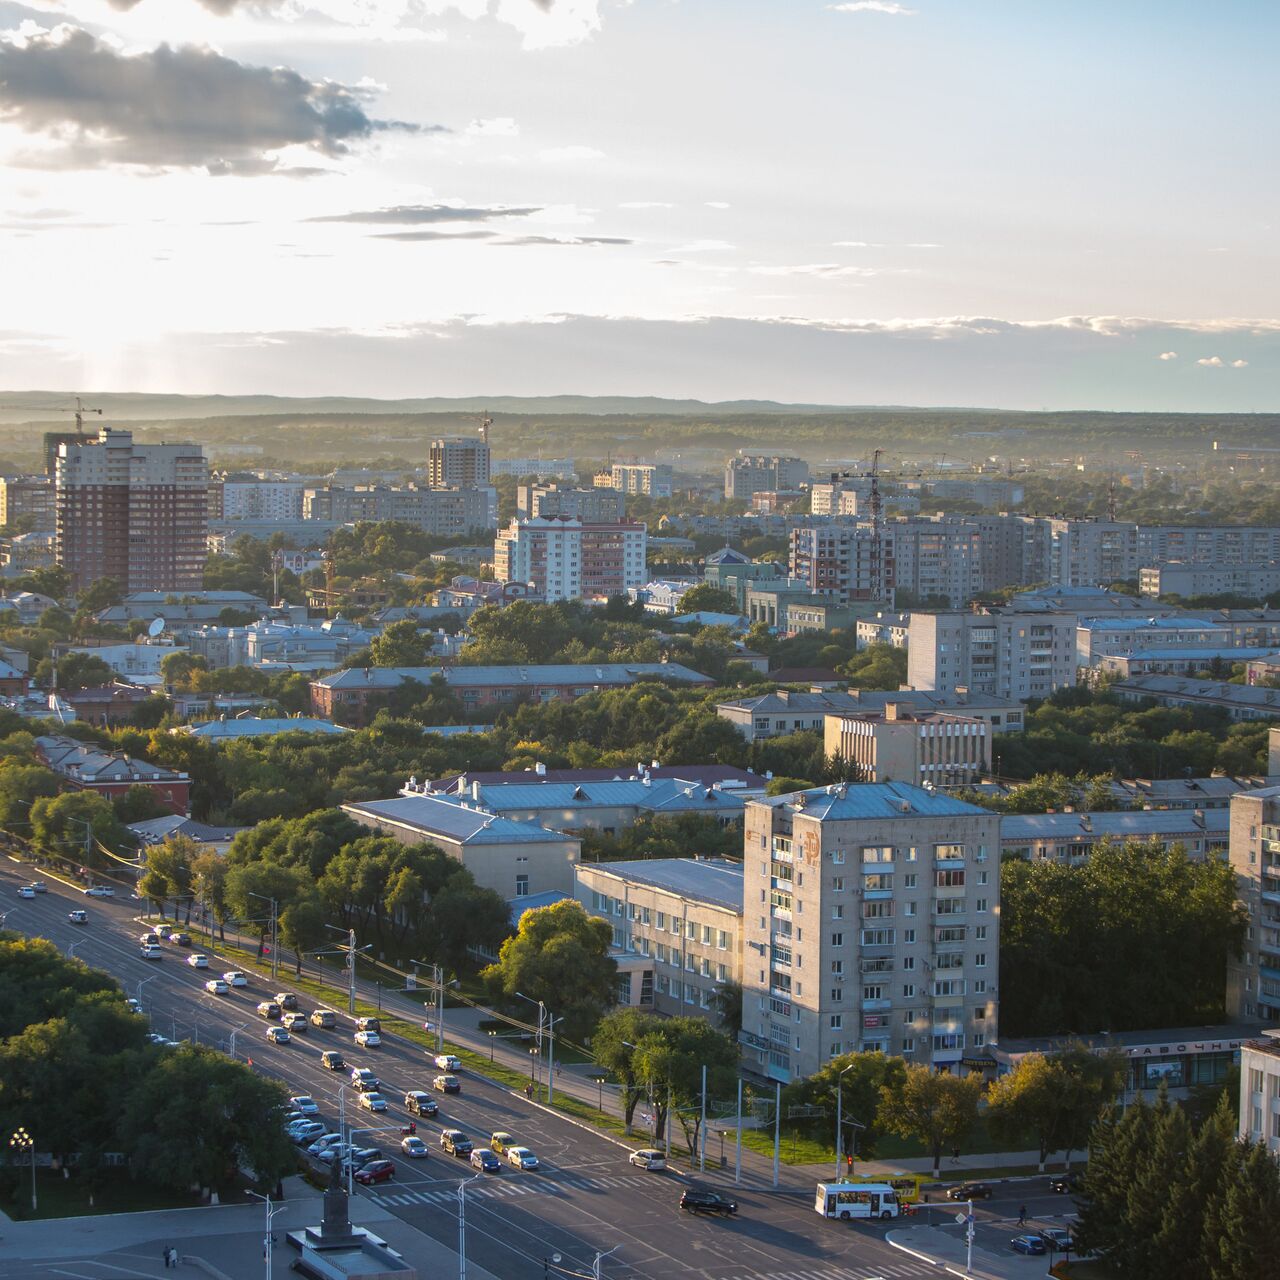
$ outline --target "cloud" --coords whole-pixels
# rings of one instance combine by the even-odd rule
[[[869,277],[892,273],[884,269],[863,267],[829,263],[786,265],[753,265],[747,268],[750,273],[771,276],[783,276],[792,275],[822,277]],[[907,272],[899,270],[891,274],[907,274]]]
[[[828,10],[845,13],[872,12],[896,16],[913,16],[918,12],[892,0],[847,0],[843,3],[828,4]]]
[[[1224,361],[1217,355],[1210,357],[1197,359],[1197,365],[1205,367],[1220,368],[1224,367]]]
[[[544,149],[539,152],[539,158],[546,162],[594,161],[604,158],[604,153],[594,148],[583,145],[568,145]]]
[[[1158,358],[1162,361],[1174,361],[1178,359],[1178,353],[1174,351],[1164,351],[1159,354]]]
[[[412,242],[478,240],[497,236],[497,232],[484,229],[477,229],[456,232],[429,230],[378,233],[369,238],[406,242]]]
[[[674,203],[661,201],[628,201],[619,203],[618,208],[634,210],[665,209],[671,209],[676,207]]]
[[[475,222],[508,217],[525,217],[542,211],[539,207],[477,206],[458,206],[442,204],[394,206],[377,210],[355,211],[339,214],[315,216],[307,220],[313,222],[335,222],[412,225],[458,222]]]
[[[571,246],[629,245],[636,242],[631,239],[619,237],[597,236],[571,237],[561,237],[542,235],[526,235],[495,240],[494,244],[506,246],[538,246],[542,245]]]
[[[731,207],[728,202],[720,201],[706,201],[704,203],[706,207],[723,210]]]
[[[490,137],[516,137],[520,131],[513,117],[495,117],[472,120],[465,130],[466,134],[473,136]]]
[[[938,249],[943,247],[940,243],[932,242],[910,242],[902,243],[857,241],[851,240],[832,241],[833,247],[875,249]]]
[[[717,239],[701,239],[686,244],[674,247],[671,252],[694,252],[725,251],[735,249],[734,245],[726,241]]]
[[[288,68],[244,65],[211,49],[163,44],[147,52],[127,55],[84,30],[64,25],[49,31],[27,32],[0,38],[0,118],[53,141],[55,149],[40,157],[41,162],[57,168],[87,168],[109,163],[163,167],[203,167],[212,173],[260,173],[279,169],[278,152],[294,145],[331,159],[346,155],[352,146],[388,129],[419,131],[417,126],[373,119],[365,112],[365,92],[331,81],[313,81]]]
[[[1231,362],[1231,368],[1243,368],[1247,367],[1249,362],[1244,359],[1237,359]]]

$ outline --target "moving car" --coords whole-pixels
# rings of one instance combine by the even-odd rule
[[[159,935],[154,932],[149,932],[141,935],[139,941],[141,946],[154,945],[159,945],[161,940]]]
[[[282,1010],[293,1011],[297,1011],[299,1008],[297,997],[293,993],[285,992],[280,992],[275,995],[274,999],[280,1006]]]
[[[370,1016],[362,1016],[355,1019],[355,1024],[358,1031],[366,1031],[381,1032],[381,1027],[379,1018]]]
[[[319,1115],[319,1106],[311,1095],[296,1095],[289,1098],[289,1103],[304,1116],[311,1117]]]
[[[140,947],[140,954],[142,958],[150,960],[158,960],[163,958],[163,952],[159,944],[145,944]]]
[[[31,883],[30,888],[37,894],[44,894],[49,891],[45,882],[38,880]]]
[[[206,991],[216,995],[224,995],[229,994],[230,988],[226,982],[220,978],[214,978],[205,982],[204,986]]]
[[[336,1051],[327,1051],[321,1054],[321,1065],[325,1068],[331,1070],[344,1070],[346,1065],[344,1060],[342,1054]]]
[[[392,1161],[384,1159],[375,1159],[357,1170],[354,1175],[354,1180],[365,1186],[388,1181],[394,1179],[395,1167]]]
[[[954,1201],[962,1201],[984,1199],[990,1199],[993,1194],[993,1189],[989,1184],[978,1182],[968,1182],[949,1188],[946,1193],[947,1199]]]
[[[385,1112],[388,1108],[387,1100],[379,1091],[361,1092],[359,1099],[359,1106],[363,1109],[373,1112]]]
[[[196,952],[187,957],[186,963],[193,968],[202,969],[207,969],[209,965],[208,957],[204,953]]]
[[[248,986],[248,978],[243,972],[235,970],[225,972],[223,975],[224,980],[233,988],[239,988]]]
[[[434,1078],[433,1083],[433,1087],[438,1091],[446,1093],[461,1093],[461,1083],[454,1075],[442,1075]]]
[[[34,899],[36,895],[35,890],[29,886],[20,886],[17,891],[19,898]]]
[[[1073,1239],[1069,1231],[1059,1228],[1042,1228],[1039,1233],[1042,1240],[1055,1251],[1064,1251],[1075,1248]]]
[[[511,1147],[516,1145],[512,1135],[504,1131],[496,1131],[491,1134],[490,1149],[500,1156],[504,1156]]]
[[[70,923],[83,925],[87,924],[88,920],[87,912],[82,909],[76,909],[68,913],[68,919]]]
[[[507,1162],[515,1167],[526,1170],[532,1170],[539,1168],[539,1162],[537,1157],[529,1148],[521,1146],[514,1146],[507,1149]]]
[[[125,1000],[127,1009],[132,1013],[138,1014],[142,1012],[142,1007],[140,1002],[136,998],[130,997]]]
[[[501,1171],[501,1162],[493,1151],[487,1148],[478,1148],[471,1153],[470,1164],[484,1173],[497,1173]]]
[[[168,939],[171,935],[173,931],[173,927],[167,923],[163,923],[156,927],[154,931],[160,939]]]
[[[381,1046],[380,1032],[369,1030],[360,1030],[354,1033],[353,1039],[356,1044],[366,1048]]]
[[[103,898],[114,897],[114,889],[108,886],[99,885],[97,886],[90,886],[83,891],[85,896]]]
[[[336,1014],[333,1010],[325,1009],[316,1009],[310,1015],[310,1021],[312,1025],[322,1029],[333,1029],[336,1025]]]
[[[1066,1194],[1075,1192],[1079,1189],[1080,1177],[1073,1171],[1049,1178],[1049,1189],[1054,1192]]]
[[[351,1075],[351,1085],[357,1092],[376,1091],[380,1088],[380,1081],[372,1071],[366,1068],[353,1068]]]
[[[286,1044],[290,1042],[290,1033],[281,1026],[272,1026],[267,1028],[266,1033],[266,1038],[270,1041],[276,1044]]]
[[[183,932],[170,932],[167,936],[167,940],[173,945],[184,947],[188,947],[192,945],[192,940],[190,934]]]
[[[665,1155],[662,1151],[651,1149],[640,1149],[630,1153],[628,1158],[631,1165],[651,1171],[665,1171]]]
[[[299,1012],[285,1013],[282,1018],[282,1025],[292,1032],[305,1034],[308,1029],[308,1021],[305,1015]]]
[[[435,1116],[438,1111],[438,1105],[431,1095],[422,1091],[408,1091],[404,1096],[404,1107],[409,1113],[424,1116]]]
[[[1015,1252],[1030,1256],[1043,1256],[1046,1252],[1045,1242],[1037,1235],[1023,1235],[1013,1238],[1010,1242],[1010,1246]]]
[[[463,1131],[456,1129],[444,1129],[441,1134],[439,1140],[441,1148],[451,1154],[458,1156],[469,1156],[472,1151],[472,1141]]]
[[[711,1213],[726,1216],[735,1215],[738,1211],[738,1203],[713,1191],[697,1189],[687,1189],[681,1196],[679,1207],[688,1213]]]
[[[424,1159],[428,1157],[429,1150],[421,1138],[413,1134],[402,1139],[400,1146],[401,1151],[404,1156],[414,1159]]]
[[[439,1054],[434,1057],[433,1061],[435,1066],[442,1071],[447,1072],[453,1072],[461,1069],[463,1064],[459,1058],[452,1054]]]
[[[275,1001],[262,1001],[256,1007],[256,1011],[259,1016],[272,1020],[278,1020],[281,1016],[281,1008]]]

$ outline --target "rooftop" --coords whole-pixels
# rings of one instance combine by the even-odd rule
[[[1139,839],[1154,836],[1177,836],[1200,831],[1208,835],[1226,836],[1229,828],[1229,810],[1224,807],[1205,810],[1175,809],[1044,813],[1023,815],[1006,815],[1001,818],[1001,842],[1077,836],[1130,838]]]
[[[692,899],[741,913],[743,909],[743,865],[739,862],[722,859],[683,858],[679,859],[649,859],[587,864],[583,867],[593,875],[609,875],[628,882],[665,890]]]
[[[187,775],[126,754],[105,751],[92,744],[58,736],[48,735],[35,738],[36,748],[51,769],[75,781],[90,783],[125,782],[157,782],[185,780]]]
[[[1253,708],[1280,716],[1280,689],[1258,686],[1238,685],[1223,681],[1202,680],[1189,677],[1149,675],[1129,677],[1116,682],[1110,687],[1113,693],[1140,697],[1147,696],[1154,698],[1173,696]]]
[[[386,823],[419,832],[427,839],[436,836],[461,844],[477,845],[577,840],[573,837],[553,832],[534,823],[504,818],[483,807],[457,798],[438,795],[414,795],[376,801],[351,802],[342,806],[343,810],[358,820],[363,818],[375,823]]]
[[[302,717],[291,718],[283,717],[264,718],[252,717],[237,717],[230,719],[222,719],[173,729],[173,733],[185,733],[193,737],[212,740],[248,738],[285,733],[313,733],[333,735],[347,733],[347,729],[322,719]]]
[[[468,787],[473,781],[488,786],[497,784],[551,782],[575,784],[634,780],[647,772],[652,779],[677,778],[708,786],[734,787],[745,790],[764,790],[768,779],[738,766],[720,764],[663,766],[655,762],[647,766],[640,762],[632,769],[584,768],[551,768],[497,771],[468,771],[421,784],[424,789],[433,792],[446,792]]]
[[[314,684],[330,688],[392,688],[409,679],[427,683],[439,675],[452,688],[519,685],[526,684],[531,687],[604,684],[625,686],[647,676],[705,685],[714,683],[710,678],[678,663],[582,664],[349,668],[318,679]]]
[[[952,798],[946,794],[899,782],[868,784],[837,784],[755,801],[776,808],[787,808],[822,821],[861,819],[878,820],[917,817],[965,816],[988,815],[990,810]]]
[[[1121,617],[1082,618],[1078,625],[1080,629],[1092,631],[1130,631],[1142,629],[1161,630],[1176,630],[1194,628],[1222,628],[1226,623],[1201,616],[1149,616],[1141,619]]]
[[[160,843],[171,835],[182,835],[200,843],[218,843],[230,841],[246,827],[219,827],[179,815],[166,815],[129,824],[128,829],[138,835],[144,844]]]
[[[736,816],[742,812],[744,800],[741,790],[704,786],[696,782],[672,777],[655,780],[636,779],[582,783],[539,780],[494,785],[472,784],[479,793],[470,797],[490,810],[497,812],[555,809],[568,812],[597,808],[632,807],[663,813],[692,811]]]

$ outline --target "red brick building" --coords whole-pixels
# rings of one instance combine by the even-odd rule
[[[36,738],[36,747],[38,756],[73,789],[94,791],[109,799],[124,795],[134,785],[144,786],[163,804],[176,814],[188,814],[190,810],[190,778],[186,773],[170,770],[122,753],[107,752],[93,745],[66,738],[51,735]]]

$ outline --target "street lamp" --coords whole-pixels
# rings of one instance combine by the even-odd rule
[[[271,1225],[274,1214],[281,1209],[284,1205],[273,1205],[269,1195],[248,1191],[249,1195],[263,1200],[266,1212],[266,1221],[264,1239],[264,1246],[265,1280],[272,1280],[273,1240]]]
[[[490,1040],[490,1053],[491,1063],[494,1062],[494,1053],[496,1037],[498,1033],[496,1030],[490,1029],[486,1032]]]
[[[228,1056],[234,1059],[236,1055],[236,1038],[239,1031],[244,1029],[251,1024],[246,1023],[239,1026],[231,1031],[229,1035],[229,1047]]]
[[[838,1073],[837,1082],[837,1106],[836,1129],[835,1158],[835,1179],[839,1182],[842,1172],[842,1159],[843,1139],[842,1116],[842,1086],[843,1076],[849,1071],[853,1069],[854,1063],[850,1063]]]
[[[467,1186],[483,1177],[483,1173],[478,1173],[471,1178],[460,1182],[458,1186],[459,1220],[459,1247],[458,1251],[459,1265],[459,1280],[466,1280],[466,1262],[465,1191]]]
[[[616,1252],[621,1246],[619,1245],[610,1250],[603,1252],[597,1252],[593,1262],[592,1272],[593,1280],[600,1280],[601,1276],[601,1268],[602,1260]]]
[[[67,948],[66,957],[69,960],[74,958],[75,949],[85,940],[81,939],[71,943]]]
[[[141,1007],[141,1001],[142,989],[145,985],[160,975],[154,974],[139,981],[136,988],[136,999]]]
[[[544,1021],[546,1014],[546,1007],[544,1001],[532,999],[523,993],[516,991],[516,996],[532,1004],[536,1004],[539,1010],[536,1038],[536,1054],[540,1057],[541,1051]],[[535,1051],[531,1049],[531,1080],[534,1080],[532,1055],[534,1055]]]
[[[271,907],[272,947],[271,958],[271,969],[273,982],[278,978],[278,905],[277,899],[246,890],[247,896],[257,898],[269,903]]]
[[[32,1210],[33,1214],[37,1212],[36,1166],[35,1161],[34,1141],[25,1128],[19,1127],[10,1140],[10,1147],[20,1153],[30,1153],[31,1161],[32,1187]]]
[[[554,1253],[549,1258],[544,1256],[544,1280],[549,1280],[550,1272],[550,1266],[554,1264],[558,1265],[562,1260],[562,1256],[558,1253]]]

